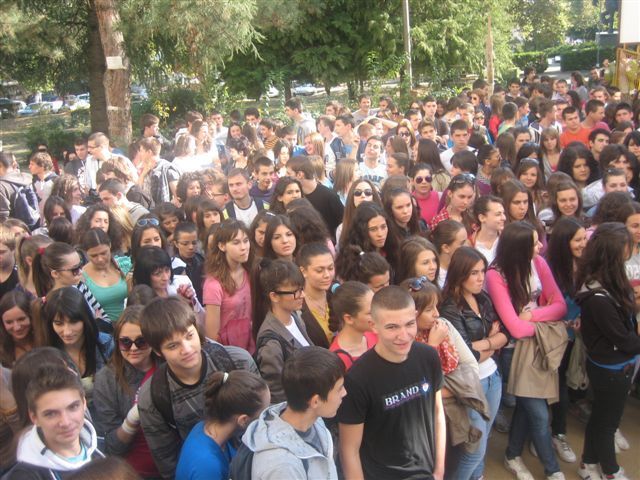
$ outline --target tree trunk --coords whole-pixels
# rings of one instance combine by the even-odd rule
[[[117,30],[116,26],[120,20],[115,4],[115,0],[94,0],[98,21],[101,43],[107,63],[107,69],[104,76],[104,82],[107,104],[107,114],[110,138],[113,144],[126,148],[131,141],[132,133],[130,99],[131,95],[130,82],[130,64],[124,48],[124,40],[122,32]],[[110,61],[114,63],[109,65]]]
[[[109,135],[107,112],[107,107],[104,84],[105,61],[98,27],[98,21],[95,9],[95,5],[93,1],[89,5],[88,25],[89,29],[88,36],[88,78],[90,97],[90,108],[91,132],[102,132]]]

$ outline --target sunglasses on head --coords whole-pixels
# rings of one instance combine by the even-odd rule
[[[371,189],[367,189],[361,190],[358,189],[354,190],[354,195],[355,197],[359,197],[363,195],[367,197],[371,197],[373,193]]]
[[[150,347],[143,337],[139,337],[134,340],[127,337],[120,337],[118,340],[119,349],[123,351],[129,351],[134,344],[138,350],[142,350]]]
[[[408,284],[410,291],[417,292],[421,290],[428,280],[426,276],[422,276],[412,279]]]
[[[431,183],[433,178],[432,177],[431,175],[427,175],[425,176],[416,176],[414,180],[416,184],[420,184],[424,182],[429,183]]]
[[[463,173],[456,176],[451,180],[451,184],[470,184],[474,185],[475,183],[475,177],[473,174],[469,173]]]
[[[144,218],[146,219],[141,219],[136,222],[136,225],[140,227],[151,226],[155,226],[156,228],[160,224],[158,219],[154,218]]]

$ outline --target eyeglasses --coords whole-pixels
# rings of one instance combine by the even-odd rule
[[[431,183],[433,178],[432,177],[431,175],[427,175],[425,176],[416,176],[414,180],[416,184],[420,184],[424,182],[429,183]]]
[[[399,136],[406,137],[410,137],[412,133],[404,131],[403,132],[399,132]]]
[[[356,189],[355,191],[354,189],[354,195],[355,197],[359,197],[363,195],[366,197],[371,197],[373,193],[371,189],[367,189],[363,190]]]
[[[149,348],[147,341],[143,337],[139,337],[134,340],[127,337],[120,337],[118,340],[118,346],[121,351],[130,351],[134,344],[138,350],[141,350]]]
[[[158,227],[160,223],[158,219],[154,218],[144,218],[146,219],[141,219],[136,222],[136,225],[140,227],[151,226],[153,226]]]
[[[474,175],[470,173],[461,173],[463,174],[459,174],[452,179],[451,182],[452,185],[457,184],[475,184],[476,179]]]
[[[412,279],[408,284],[410,291],[417,292],[421,290],[428,280],[426,276],[422,276]]]
[[[294,300],[295,299],[299,299],[302,297],[303,293],[303,288],[300,288],[294,291],[288,291],[274,290],[273,293],[280,295],[293,295]]]
[[[477,116],[473,118],[476,120],[483,120],[486,118],[483,116]]]
[[[64,272],[66,271],[71,272],[74,276],[78,276],[81,272],[84,265],[84,263],[82,262],[76,266],[69,268],[65,269],[61,269],[55,270],[59,272]]]

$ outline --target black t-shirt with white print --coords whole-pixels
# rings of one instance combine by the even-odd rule
[[[360,451],[360,456],[365,479],[430,479],[435,466],[435,393],[442,388],[443,378],[439,358],[434,348],[414,341],[406,361],[395,364],[384,359],[373,349],[363,354],[347,373],[344,383],[347,393],[338,412],[338,422],[346,424],[365,424]]]

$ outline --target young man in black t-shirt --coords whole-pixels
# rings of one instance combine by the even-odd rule
[[[433,348],[414,341],[417,330],[415,304],[407,291],[397,286],[388,286],[377,292],[372,299],[371,313],[378,338],[376,346],[362,355],[349,371],[345,379],[347,394],[338,412],[340,447],[340,454],[345,478],[353,479],[376,478],[411,479],[442,479],[444,474],[446,431],[441,392],[443,377],[438,356]]]

